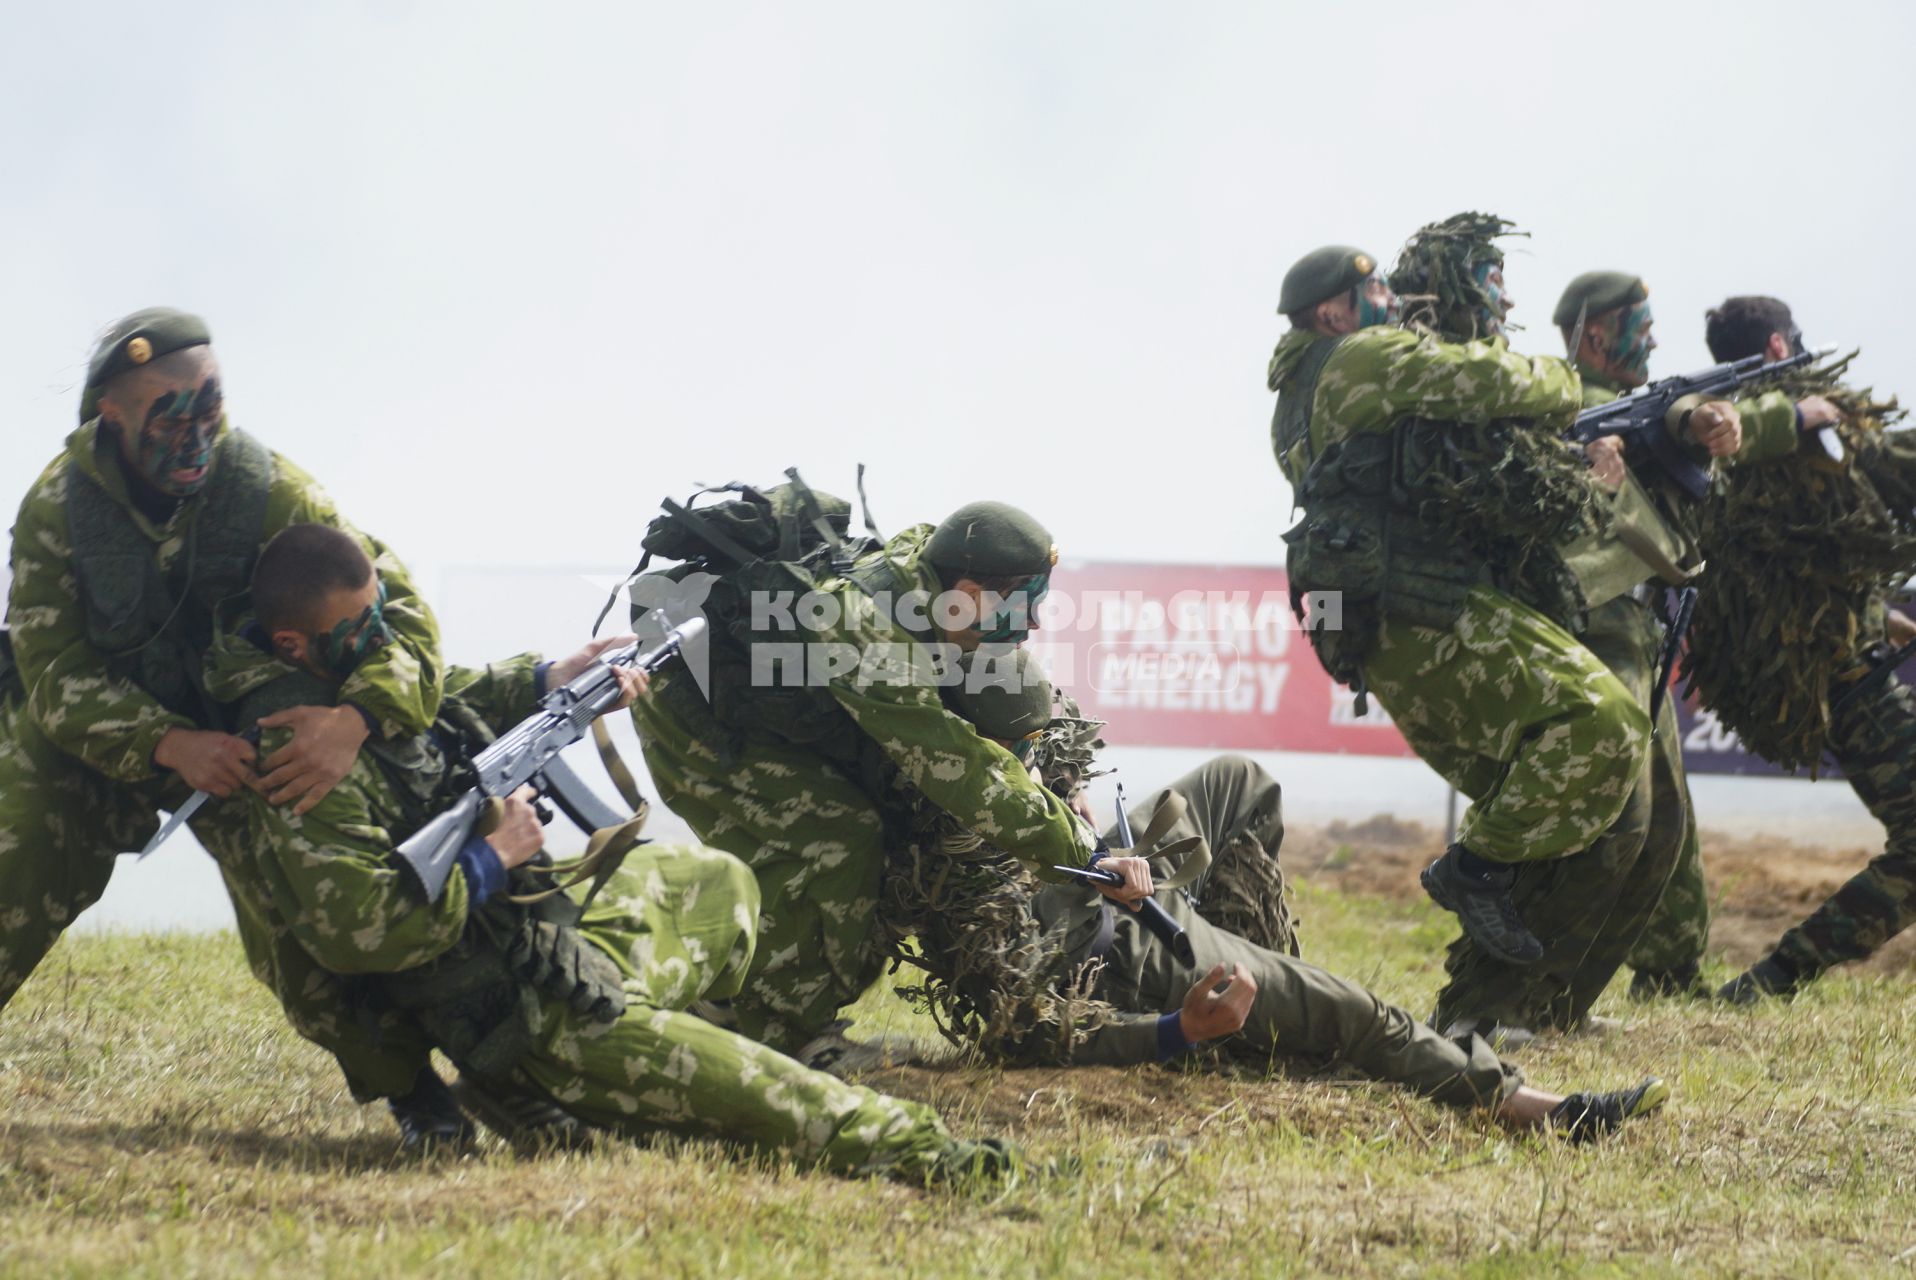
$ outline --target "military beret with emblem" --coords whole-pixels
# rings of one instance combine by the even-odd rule
[[[118,375],[184,348],[211,343],[210,332],[204,319],[172,308],[156,307],[135,312],[114,323],[101,338],[91,359],[85,385],[89,390],[101,387]]]
[[[999,502],[983,501],[964,505],[938,525],[927,544],[925,559],[948,580],[960,575],[976,578],[1023,577],[1048,573],[1059,557],[1051,535],[1038,521],[1020,509]]]
[[[1612,271],[1591,271],[1578,276],[1569,283],[1559,301],[1552,316],[1552,322],[1560,328],[1577,324],[1580,315],[1588,320],[1627,305],[1645,301],[1648,294],[1647,286],[1640,277],[1627,273]]]
[[[962,655],[957,664],[961,679],[943,689],[944,698],[953,713],[972,723],[982,736],[1007,741],[1018,741],[1045,729],[1053,717],[1053,689],[1045,671],[1027,649],[985,644]]]
[[[1374,257],[1354,247],[1333,245],[1317,249],[1298,260],[1287,272],[1281,285],[1278,313],[1287,315],[1306,309],[1353,288],[1370,276],[1378,268]]]

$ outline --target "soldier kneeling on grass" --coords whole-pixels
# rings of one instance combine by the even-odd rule
[[[527,654],[479,669],[450,668],[440,718],[427,734],[367,749],[332,793],[304,815],[248,795],[257,867],[293,936],[328,970],[354,979],[368,1000],[405,1009],[462,1072],[462,1101],[511,1136],[527,1115],[634,1136],[670,1133],[718,1137],[830,1170],[926,1181],[966,1174],[1000,1175],[1018,1167],[1017,1153],[1005,1143],[955,1141],[932,1108],[845,1083],[685,1011],[695,1000],[733,995],[753,958],[760,892],[749,870],[729,854],[702,847],[642,846],[588,906],[561,892],[531,904],[520,899],[551,881],[528,873],[540,860],[543,830],[525,793],[508,800],[495,831],[469,840],[439,900],[428,902],[394,853],[395,847],[471,785],[463,761],[498,732],[531,714],[547,683],[571,678],[607,646],[602,641],[554,664]],[[290,705],[329,705],[339,689],[340,654],[361,654],[387,642],[378,575],[352,538],[316,525],[286,529],[264,549],[254,575],[251,642],[228,646],[229,678],[254,686],[244,705],[254,717]],[[622,670],[626,705],[646,691],[643,676]]]

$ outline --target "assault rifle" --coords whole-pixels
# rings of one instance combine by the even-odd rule
[[[565,685],[544,695],[540,709],[473,757],[479,781],[450,808],[420,828],[396,850],[401,862],[431,901],[437,901],[467,840],[474,834],[485,834],[497,821],[498,806],[519,787],[529,785],[553,799],[582,829],[599,830],[625,820],[593,796],[559,758],[561,750],[584,737],[592,723],[612,707],[621,695],[613,667],[631,667],[648,674],[660,668],[706,628],[701,617],[670,628],[658,646],[641,653],[638,641],[607,654]]]
[[[1571,437],[1582,446],[1603,435],[1621,436],[1626,456],[1640,464],[1646,456],[1667,473],[1693,500],[1703,498],[1711,484],[1708,461],[1699,462],[1666,421],[1670,407],[1685,396],[1700,395],[1707,399],[1725,399],[1746,386],[1770,380],[1832,353],[1834,347],[1806,350],[1776,362],[1765,363],[1761,353],[1710,367],[1699,372],[1655,380],[1608,403],[1583,410],[1577,417]]]
[[[1167,947],[1187,966],[1195,966],[1195,954],[1187,932],[1153,899],[1145,898],[1135,905],[1142,924]],[[1053,869],[1090,883],[1116,887],[1123,883],[1122,877],[1111,871],[1063,866],[1057,866]],[[1122,848],[1134,853],[1146,852],[1155,841],[1147,838],[1145,851],[1135,850],[1132,830],[1124,804],[1122,786],[1118,790],[1116,833]]]

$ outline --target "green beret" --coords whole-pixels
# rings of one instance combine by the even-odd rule
[[[975,578],[1024,577],[1048,573],[1057,560],[1056,546],[1046,529],[1027,513],[1003,503],[987,501],[966,504],[944,520],[931,535],[924,558],[949,578],[964,576]]]
[[[120,374],[157,358],[188,347],[209,344],[211,340],[207,324],[199,317],[169,308],[149,308],[134,313],[114,323],[102,337],[91,359],[85,387],[89,389],[99,388]]]
[[[1376,270],[1377,262],[1373,256],[1351,246],[1326,246],[1313,251],[1297,261],[1286,274],[1281,285],[1278,313],[1287,315],[1306,309],[1355,287]]]
[[[962,655],[957,666],[963,678],[943,690],[945,699],[952,712],[972,723],[982,736],[1007,741],[1021,740],[1045,728],[1053,717],[1053,688],[1044,671],[1028,650],[987,644]]]
[[[1560,328],[1576,325],[1581,314],[1588,320],[1621,307],[1645,301],[1649,292],[1641,277],[1626,273],[1611,271],[1592,271],[1580,275],[1570,282],[1561,297],[1552,316],[1553,323]]]

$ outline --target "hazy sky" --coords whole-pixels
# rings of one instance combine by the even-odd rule
[[[383,3],[13,5],[0,49],[0,228],[7,307],[0,317],[1,490],[19,495],[69,430],[91,337],[117,314],[159,301],[201,311],[214,326],[234,418],[320,476],[354,521],[392,542],[436,591],[468,567],[627,564],[659,497],[704,480],[771,480],[795,462],[818,487],[847,492],[860,459],[886,531],[987,495],[1029,506],[1074,558],[1276,561],[1290,505],[1269,452],[1265,361],[1282,323],[1272,312],[1284,268],[1318,243],[1351,240],[1388,259],[1415,225],[1467,207],[1499,211],[1534,232],[1508,269],[1526,347],[1553,348],[1547,312],[1566,279],[1596,265],[1644,272],[1660,317],[1660,372],[1702,364],[1701,311],[1728,292],[1773,291],[1791,300],[1810,336],[1863,342],[1867,377],[1905,391],[1916,324],[1901,303],[1912,154],[1911,8],[1894,4],[1419,5]],[[456,657],[496,652],[480,611],[447,619]]]

